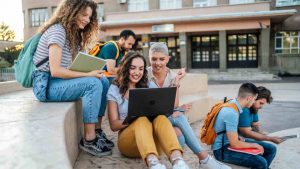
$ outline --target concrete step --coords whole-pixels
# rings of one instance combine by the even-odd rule
[[[187,73],[185,77],[181,80],[180,85],[179,95],[181,96],[198,93],[204,94],[207,93],[208,89],[207,82],[207,75],[202,73]]]
[[[208,77],[208,80],[221,80],[219,81],[226,80],[231,81],[244,80],[248,81],[259,80],[280,80],[281,78],[276,75],[273,74],[265,71],[261,71],[258,69],[251,69],[245,68],[247,69],[229,69],[225,72],[219,72],[218,70],[214,69],[207,69],[201,70],[203,69],[192,70],[189,72],[196,73],[206,73]]]
[[[193,123],[197,121],[201,120],[205,117],[209,110],[211,103],[211,97],[210,97],[206,95],[202,96],[198,94],[193,94],[195,95],[187,95],[180,97],[180,104],[191,104],[191,106],[192,106],[190,111],[186,113],[186,117],[187,116],[190,123]]]
[[[0,163],[0,168],[19,169],[29,168],[32,169],[55,169],[59,168],[72,169],[79,152],[78,144],[81,134],[80,135],[82,121],[81,112],[81,107],[80,102],[40,103],[33,95],[32,89],[0,95],[0,128],[1,132],[0,147],[0,154],[1,158]]]

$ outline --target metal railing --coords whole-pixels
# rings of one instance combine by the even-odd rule
[[[0,82],[6,81],[10,81],[15,80],[15,73],[14,68],[0,68]]]

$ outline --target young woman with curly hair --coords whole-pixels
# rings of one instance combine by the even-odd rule
[[[175,133],[170,122],[168,120],[166,116],[160,115],[151,120],[146,117],[140,117],[128,125],[124,125],[123,122],[128,113],[129,94],[129,90],[137,88],[147,88],[148,79],[147,77],[146,62],[143,56],[137,52],[128,52],[121,62],[117,73],[118,75],[114,83],[110,87],[107,95],[108,103],[108,110],[110,126],[113,131],[119,131],[118,142],[118,147],[120,151],[124,156],[133,158],[142,157],[150,169],[165,169],[165,166],[158,161],[160,147],[162,148],[167,156],[168,156],[173,165],[173,169],[188,169],[188,167],[182,158],[182,150],[180,146]]]
[[[98,117],[101,118],[104,114],[106,103],[106,98],[109,82],[102,74],[102,70],[97,70],[85,73],[83,72],[73,71],[68,69],[77,53],[85,48],[88,43],[90,43],[92,37],[97,33],[98,25],[96,10],[97,6],[95,2],[91,0],[62,0],[53,16],[49,20],[38,32],[42,34],[33,58],[34,64],[37,64],[37,70],[33,72],[33,92],[39,100],[48,102],[73,101],[82,98],[84,130],[84,137],[80,142],[80,147],[85,151],[97,156],[109,155],[112,151],[103,138],[98,135],[96,131],[96,124],[98,121]],[[47,61],[40,64],[43,60]]]

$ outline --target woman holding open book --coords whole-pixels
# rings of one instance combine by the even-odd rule
[[[108,103],[108,110],[110,126],[113,131],[119,131],[118,144],[118,148],[123,155],[134,158],[138,157],[142,157],[146,164],[151,169],[165,169],[165,166],[158,161],[160,147],[161,147],[173,165],[173,169],[188,169],[188,167],[182,158],[182,151],[172,126],[166,116],[160,115],[150,120],[146,117],[140,117],[128,125],[122,123],[127,116],[128,112],[129,94],[129,90],[137,88],[147,88],[148,79],[147,77],[146,62],[143,56],[136,52],[128,52],[121,62],[117,73],[118,75],[114,83],[110,87],[107,95]]]
[[[85,48],[97,31],[98,26],[96,9],[98,4],[91,0],[62,0],[55,13],[45,25],[41,29],[38,33],[42,34],[38,44],[37,49],[33,57],[34,64],[37,65],[37,70],[33,72],[33,92],[39,100],[48,102],[55,101],[73,101],[82,98],[84,130],[84,137],[80,143],[80,147],[85,151],[97,156],[108,155],[112,153],[109,142],[103,138],[103,134],[100,129],[96,130],[96,123],[104,114],[106,103],[106,98],[109,82],[102,74],[103,70],[97,70],[85,73],[85,72],[72,71],[68,69],[77,53]]]

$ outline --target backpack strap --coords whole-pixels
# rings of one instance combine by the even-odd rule
[[[116,56],[115,57],[116,62],[119,57],[120,51],[118,45],[116,41],[109,41],[104,44],[113,43],[114,44],[117,50]]]
[[[236,105],[236,104],[228,102],[229,101],[231,100],[227,100],[227,97],[224,98],[224,103],[222,107],[222,108],[224,107],[228,107],[233,109],[237,112],[239,113],[239,110],[237,106]],[[221,159],[224,160],[224,148],[225,138],[226,130],[224,130],[215,134],[219,135],[223,134],[222,139],[222,146],[221,151],[222,151],[221,155]]]
[[[49,59],[49,57],[44,58],[42,61],[41,60],[38,64],[37,62],[36,68],[40,67],[42,65],[48,61]]]

